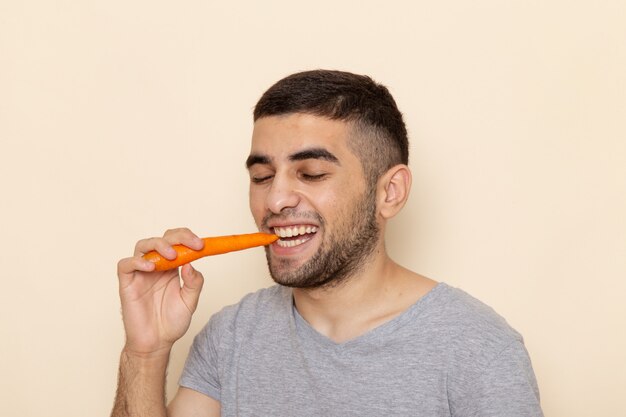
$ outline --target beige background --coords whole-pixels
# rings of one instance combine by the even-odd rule
[[[187,226],[204,236],[254,231],[247,205],[247,176],[243,166],[251,130],[251,109],[260,95],[272,82],[294,71],[322,67],[366,73],[389,86],[406,118],[412,141],[411,165],[416,178],[409,205],[389,230],[390,251],[398,261],[423,274],[462,288],[491,305],[524,335],[538,377],[546,416],[626,416],[626,334],[626,283],[626,3],[621,0],[542,1],[464,0],[386,2],[370,1],[121,1],[53,1],[1,0],[0,5],[0,171],[1,199],[0,382],[3,416],[107,416],[113,400],[118,355],[123,343],[115,270],[117,260],[130,254],[137,239],[162,233],[168,227]],[[190,332],[174,350],[167,391],[172,394],[192,336],[217,309],[260,287],[270,285],[261,249],[198,261],[208,281]]]

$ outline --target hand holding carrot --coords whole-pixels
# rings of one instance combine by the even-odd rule
[[[122,307],[123,320],[126,334],[126,342],[125,351],[137,355],[145,355],[168,354],[174,342],[184,335],[190,324],[192,315],[196,308],[203,283],[203,276],[189,265],[184,265],[180,272],[176,269],[155,272],[155,264],[143,258],[143,254],[154,250],[166,259],[174,259],[177,255],[172,246],[180,244],[192,249],[201,250],[205,243],[188,229],[174,229],[166,232],[162,238],[143,239],[137,243],[133,257],[122,259],[118,264],[119,289]],[[182,287],[178,278],[182,278]]]
[[[201,257],[225,253],[270,244],[279,238],[275,234],[257,233],[216,237],[201,239],[187,229],[174,229],[166,232],[162,238],[143,239],[136,244],[134,257],[123,259],[118,263],[119,286],[123,317],[127,340],[125,351],[142,355],[151,355],[159,352],[168,353],[174,342],[184,335],[189,326],[192,314],[196,309],[204,278],[189,263]],[[182,266],[179,276],[178,266]],[[178,277],[182,278],[182,287]]]

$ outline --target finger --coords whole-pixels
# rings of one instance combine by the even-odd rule
[[[181,269],[181,276],[183,283],[181,290],[181,296],[192,314],[196,309],[204,281],[203,275],[189,264],[185,264]]]
[[[117,267],[117,272],[119,280],[120,288],[124,288],[129,285],[132,281],[135,272],[152,272],[155,268],[155,264],[140,257],[132,257],[130,258],[125,258],[119,261]]]
[[[151,251],[155,250],[161,255],[170,260],[175,259],[177,255],[176,251],[172,248],[172,244],[167,241],[163,238],[150,238],[138,241],[135,247],[134,255],[139,256]]]
[[[118,262],[117,269],[118,274],[130,274],[137,271],[142,272],[151,272],[155,269],[155,265],[153,262],[146,260],[141,257],[131,257],[122,259]]]
[[[173,245],[176,244],[181,244],[195,250],[201,250],[204,246],[204,241],[200,238],[188,228],[180,228],[176,229],[171,229],[166,231],[163,237],[167,242]]]

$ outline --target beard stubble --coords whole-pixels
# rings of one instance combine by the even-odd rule
[[[345,282],[363,268],[378,243],[379,235],[379,228],[376,218],[375,190],[369,190],[348,210],[341,215],[338,226],[328,239],[322,243],[314,256],[300,267],[292,266],[294,262],[288,259],[272,259],[269,248],[266,248],[266,256],[271,277],[277,283],[284,286],[309,289],[327,287],[335,287]],[[325,222],[318,213],[305,212],[300,214],[282,213],[278,216],[290,216],[290,218],[315,218],[325,231]]]

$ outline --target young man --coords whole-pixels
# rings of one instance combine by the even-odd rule
[[[542,416],[537,385],[521,336],[491,309],[461,291],[419,275],[393,262],[386,253],[384,238],[386,223],[404,207],[411,186],[407,135],[402,116],[387,89],[364,76],[334,71],[312,71],[291,75],[271,87],[256,104],[251,151],[246,163],[250,174],[250,208],[259,229],[282,237],[265,250],[271,275],[278,285],[251,294],[215,315],[195,338],[175,397],[166,410],[164,396],[165,373],[172,344],[187,331],[204,279],[190,264],[181,267],[182,288],[177,271],[153,272],[153,265],[140,257],[154,248],[167,258],[175,257],[171,245],[180,243],[199,250],[203,242],[187,228],[168,231],[163,237],[138,241],[134,256],[120,261],[118,267],[123,314],[127,341],[121,356],[119,386],[112,416],[417,416]]]

